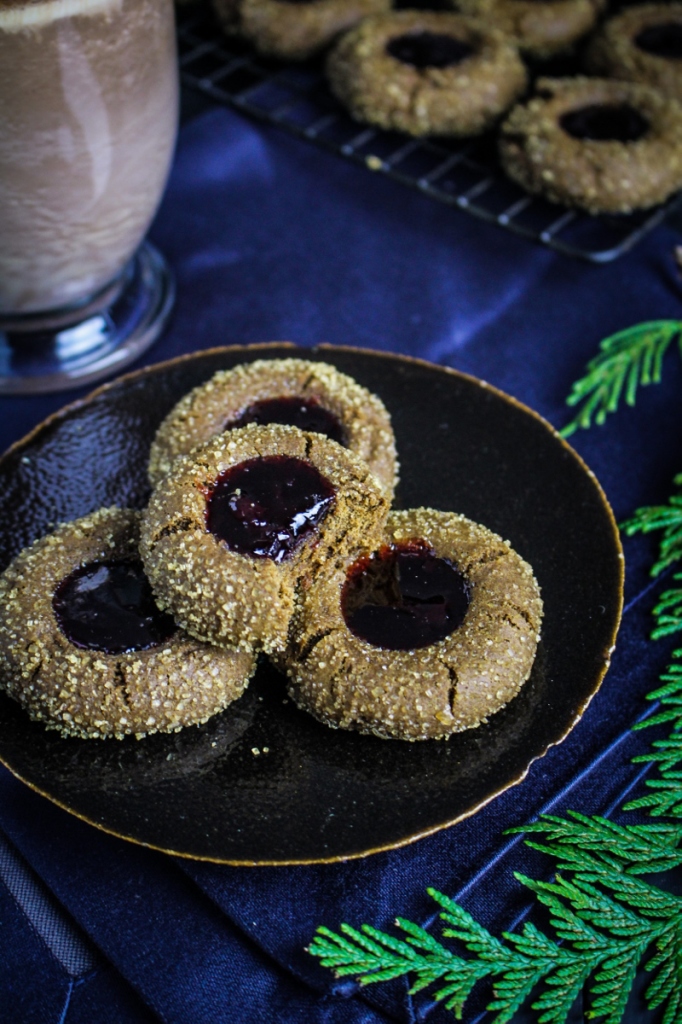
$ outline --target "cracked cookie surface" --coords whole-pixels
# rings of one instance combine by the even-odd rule
[[[66,633],[74,626],[68,620],[63,586],[88,570],[114,566],[133,569],[138,562],[139,512],[111,507],[63,525],[19,554],[0,578],[0,680],[6,691],[26,709],[31,717],[69,737],[94,738],[177,731],[184,726],[204,722],[241,695],[256,667],[253,654],[216,649],[193,639],[170,623],[161,623],[156,636],[133,639],[131,647],[140,641],[146,645],[140,649],[129,649],[108,631],[102,650],[91,633],[92,615],[87,620],[85,634],[76,644]],[[119,607],[128,623],[136,617],[125,595]],[[96,607],[96,597],[85,589],[84,600],[91,610]],[[85,587],[93,587],[92,574]],[[84,629],[82,617],[77,627]]]
[[[380,737],[413,740],[441,738],[478,725],[510,701],[530,675],[539,638],[542,610],[540,592],[531,567],[502,538],[461,515],[426,509],[390,513],[381,545],[398,547],[416,543],[426,547],[437,557],[455,566],[467,581],[469,605],[460,624],[441,640],[410,650],[376,646],[351,631],[344,615],[343,596],[353,561],[348,559],[322,573],[316,584],[307,591],[292,626],[287,653],[276,662],[289,676],[289,692],[297,704],[327,725],[370,733]]]
[[[296,399],[328,414],[338,422],[339,436],[333,437],[365,461],[391,500],[397,480],[397,455],[390,415],[378,397],[329,364],[299,359],[273,359],[241,364],[230,370],[217,372],[210,380],[194,389],[182,398],[159,427],[151,448],[148,473],[153,487],[168,473],[175,459],[241,421],[255,406],[276,401]]]
[[[341,38],[327,58],[327,73],[332,90],[355,119],[420,137],[427,134],[462,136],[479,134],[491,126],[512,104],[526,88],[527,72],[515,46],[506,36],[481,21],[455,13],[405,10],[369,18]]]
[[[160,607],[171,611],[176,621],[192,635],[212,643],[270,652],[283,651],[299,591],[311,583],[325,564],[332,564],[381,535],[388,510],[388,500],[364,461],[331,439],[290,426],[252,424],[222,434],[174,462],[173,472],[156,487],[144,516],[140,549],[145,567]],[[258,470],[258,460],[287,469],[290,462],[294,479],[298,463],[304,476],[319,476],[320,493],[311,498],[308,508],[321,512],[311,531],[287,539],[289,528],[284,519],[276,530],[268,520],[271,512],[289,501],[271,501],[268,494],[257,488],[251,492],[231,474]],[[223,510],[238,521],[211,532],[211,506],[217,493]],[[296,487],[286,478],[274,482],[270,495],[291,494]],[[295,533],[309,512],[292,506],[291,528]]]
[[[501,127],[499,145],[502,164],[508,175],[529,192],[543,195],[552,201],[585,209],[590,213],[627,213],[662,202],[682,186],[682,106],[647,86],[609,79],[577,78],[538,79],[535,95],[527,102],[516,106]]]

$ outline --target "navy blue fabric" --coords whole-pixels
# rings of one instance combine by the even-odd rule
[[[513,878],[513,870],[546,875],[552,866],[502,831],[543,811],[609,812],[642,782],[629,758],[646,749],[651,735],[630,732],[630,724],[648,710],[643,700],[668,660],[672,643],[648,641],[652,607],[665,582],[648,579],[654,542],[642,537],[626,540],[626,611],[613,663],[601,690],[570,737],[531,767],[526,780],[467,821],[408,847],[345,864],[290,868],[242,869],[176,860],[117,840],[78,822],[0,771],[0,826],[94,947],[104,963],[98,984],[73,990],[68,1016],[61,1017],[69,984],[10,895],[0,889],[0,918],[6,935],[0,955],[0,1022],[109,1020],[101,1008],[121,1004],[120,1020],[210,1024],[218,1021],[350,1024],[453,1019],[424,994],[411,998],[404,980],[361,990],[351,981],[338,982],[304,951],[318,924],[369,923],[388,928],[397,914],[434,924],[434,905],[425,892],[428,884],[460,899],[479,920],[495,929],[510,927],[528,911],[529,897]],[[677,232],[664,225],[617,263],[598,268],[553,254],[277,132],[217,107],[185,126],[167,193],[152,234],[178,276],[178,302],[171,328],[148,355],[147,362],[214,345],[286,339],[308,346],[323,341],[417,355],[480,376],[532,406],[559,427],[569,420],[564,397],[603,337],[640,320],[682,317],[682,289],[671,258]],[[598,476],[620,520],[642,504],[663,501],[682,466],[681,367],[671,352],[662,384],[644,391],[635,410],[625,409],[602,428],[579,434],[572,442]],[[0,400],[0,447],[5,447],[66,400],[64,396]],[[21,993],[39,990],[32,1002]]]

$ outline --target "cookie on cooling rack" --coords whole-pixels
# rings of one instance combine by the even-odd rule
[[[646,84],[677,100],[682,101],[682,3],[659,3],[628,7],[607,21],[591,41],[586,54],[587,67],[592,73],[622,80]]]
[[[170,412],[158,430],[151,448],[149,466],[150,481],[154,487],[170,470],[174,460],[221,432],[254,423],[263,425],[279,423],[321,433],[342,445],[364,460],[391,500],[398,476],[395,440],[388,411],[379,398],[331,365],[300,359],[273,359],[238,365],[234,369],[218,372],[210,380],[191,391]]]
[[[138,556],[139,512],[109,507],[60,527],[22,552],[0,578],[0,684],[32,717],[68,737],[95,738],[176,731],[185,726],[204,722],[241,695],[256,667],[253,654],[217,649],[193,640],[156,606]]]
[[[192,635],[214,644],[276,652],[284,649],[297,597],[326,564],[334,562],[381,533],[388,510],[388,499],[365,463],[351,452],[322,435],[280,425],[251,425],[222,434],[174,462],[173,472],[156,487],[144,516],[140,551],[159,605],[172,612],[177,622]]]
[[[457,0],[457,8],[464,13],[484,19],[509,35],[527,57],[544,60],[568,51],[594,28],[600,11],[606,4],[605,0]]]
[[[415,136],[434,135],[468,136],[480,133],[491,126],[511,105],[526,88],[527,74],[516,48],[505,36],[479,21],[454,13],[404,10],[369,18],[341,38],[327,58],[327,73],[332,90],[355,119],[387,129],[402,131]]]
[[[542,195],[553,201],[584,209],[591,213],[626,213],[658,204],[682,187],[682,107],[648,86],[613,80],[580,77],[560,79],[539,79],[535,94],[528,102],[515,107],[501,127],[499,146],[502,163],[507,174],[529,192]]]
[[[391,0],[213,0],[213,5],[223,29],[230,35],[237,34],[249,40],[261,54],[286,60],[304,60],[327,47],[339,35],[369,15],[388,10]]]
[[[512,699],[530,675],[539,637],[542,609],[539,588],[530,566],[498,535],[460,515],[426,509],[391,513],[379,545],[328,567],[304,595],[291,630],[292,642],[278,663],[288,675],[290,695],[300,707],[328,725],[403,740],[439,739],[480,724]]]

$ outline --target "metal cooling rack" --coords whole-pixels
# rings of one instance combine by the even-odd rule
[[[352,120],[327,88],[321,64],[287,65],[258,56],[248,44],[224,37],[209,8],[193,6],[180,12],[178,33],[182,83],[247,114],[283,128],[293,134],[412,187],[430,197],[558,251],[597,263],[612,261],[625,253],[681,203],[682,195],[651,211],[624,216],[590,216],[529,195],[504,176],[496,157],[494,139],[454,140],[414,139],[401,134],[363,126]]]

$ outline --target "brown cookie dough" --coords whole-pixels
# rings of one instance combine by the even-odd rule
[[[204,722],[240,696],[255,668],[254,655],[212,648],[189,637],[164,616],[141,616],[131,612],[136,643],[150,636],[137,630],[150,628],[155,637],[148,647],[122,650],[132,622],[126,617],[125,632],[115,636],[107,622],[105,648],[82,644],[101,642],[101,632],[91,630],[92,620],[71,622],[65,612],[65,588],[74,577],[87,580],[83,596],[90,609],[98,608],[92,581],[94,571],[133,573],[133,591],[141,578],[138,553],[139,513],[110,507],[57,528],[55,532],[22,551],[0,578],[0,680],[6,691],[28,711],[30,717],[67,736],[94,738],[177,731],[185,726]],[[81,631],[76,644],[66,633],[74,628]],[[129,612],[129,592],[118,607]]]
[[[512,699],[530,675],[539,635],[543,604],[530,566],[499,536],[460,515],[426,509],[390,513],[381,547],[368,559],[352,566],[352,558],[328,569],[306,593],[292,629],[293,640],[279,664],[289,675],[291,696],[300,707],[328,725],[389,738],[412,740],[441,738],[478,725]],[[460,573],[469,598],[455,615],[423,582],[442,570],[443,563],[429,560],[421,577],[404,563],[390,580],[380,577],[383,561],[395,551],[424,551],[450,564],[449,572]],[[379,629],[384,605],[396,603],[395,586],[402,590],[404,605],[397,614],[398,643],[409,635],[416,603],[421,646],[405,649],[378,645],[365,638],[379,608]],[[374,592],[370,585],[351,609],[348,587],[360,569],[375,563]],[[353,617],[362,600],[371,605],[363,621]],[[429,644],[430,630],[444,637]]]
[[[388,510],[387,499],[363,460],[321,434],[307,433],[291,426],[248,426],[222,434],[175,462],[172,474],[161,481],[153,494],[143,520],[141,554],[160,607],[171,610],[177,622],[192,635],[216,644],[272,652],[284,649],[298,591],[309,583],[327,562],[334,562],[381,533]]]
[[[249,40],[261,54],[287,60],[305,60],[326,47],[339,35],[369,15],[389,10],[391,0],[213,0],[213,5],[223,29],[230,35],[237,34]]]
[[[340,40],[327,58],[327,73],[332,90],[355,119],[420,137],[429,134],[460,136],[475,135],[488,129],[526,89],[527,73],[516,48],[504,35],[479,21],[456,13],[404,10],[367,19]]]
[[[242,364],[231,370],[218,372],[206,383],[194,389],[177,404],[160,426],[151,448],[149,466],[149,477],[153,487],[168,473],[175,458],[234,425],[239,426],[259,412],[258,405],[279,400],[301,399],[314,417],[316,409],[330,415],[330,424],[338,427],[331,436],[365,461],[391,500],[397,479],[397,460],[395,442],[389,414],[379,398],[331,365],[299,359],[275,359]],[[282,415],[292,416],[292,410],[282,410]],[[265,422],[281,422],[278,418]],[[260,407],[261,418],[266,411]]]
[[[649,87],[620,81],[580,77],[561,79],[539,79],[535,96],[528,102],[514,108],[502,126],[499,145],[502,164],[510,177],[531,193],[540,194],[553,201],[585,209],[591,213],[627,213],[662,202],[682,186],[682,107]]]
[[[652,4],[629,7],[607,21],[591,41],[586,54],[587,67],[593,73],[607,77],[650,85],[671,98],[682,101],[682,3]]]
[[[600,11],[605,5],[604,0],[457,0],[458,9],[465,13],[485,19],[510,36],[524,55],[538,59],[544,60],[571,49],[575,43],[593,29]]]

